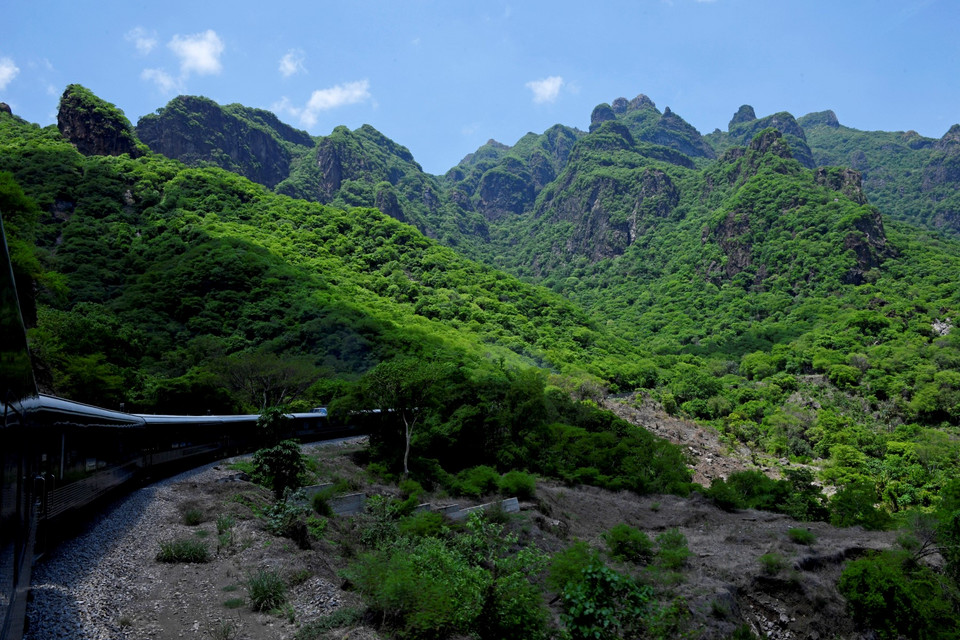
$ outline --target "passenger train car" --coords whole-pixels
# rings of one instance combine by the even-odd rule
[[[122,485],[182,466],[194,466],[212,458],[253,450],[257,444],[256,429],[257,415],[197,416],[128,414],[38,393],[30,359],[9,256],[0,221],[3,250],[0,259],[0,431],[0,640],[21,640],[24,629],[25,609],[33,561],[46,525],[68,516]],[[304,441],[327,439],[359,433],[348,427],[331,427],[324,409],[312,412],[289,414],[292,436]]]

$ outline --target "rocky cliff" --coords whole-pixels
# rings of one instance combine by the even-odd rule
[[[115,155],[128,154],[132,157],[139,157],[143,152],[138,146],[136,137],[129,121],[117,107],[97,97],[87,89],[79,85],[73,84],[68,86],[61,96],[57,119],[58,128],[63,136],[68,140],[84,155]]]
[[[309,135],[281,123],[272,113],[238,106],[222,107],[212,100],[195,96],[178,96],[155,114],[144,116],[138,122],[136,131],[141,140],[156,152],[192,165],[208,162],[237,173],[266,186],[272,188],[289,176],[291,165],[291,153],[287,145],[312,146],[313,142]]]

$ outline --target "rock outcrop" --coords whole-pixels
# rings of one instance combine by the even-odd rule
[[[128,154],[132,157],[138,157],[143,154],[137,143],[137,138],[129,121],[115,105],[102,100],[80,85],[73,84],[66,88],[60,99],[57,121],[59,131],[68,140],[84,155],[115,155]]]
[[[796,119],[789,112],[780,112],[761,118],[746,119],[753,114],[753,109],[748,105],[742,105],[731,119],[728,130],[730,136],[734,142],[745,145],[759,132],[768,128],[776,129],[784,135],[784,141],[789,145],[792,157],[799,161],[805,167],[813,169],[816,165],[812,153],[807,143],[805,132]]]
[[[923,192],[938,191],[949,185],[955,190],[960,184],[960,124],[955,124],[945,133],[943,137],[934,143],[932,152],[929,159],[923,166],[921,188]]]
[[[728,130],[732,129],[736,126],[743,123],[750,122],[757,119],[757,118],[754,108],[750,105],[741,105],[728,124]]]
[[[290,152],[283,146],[283,141],[303,146],[312,146],[313,142],[309,135],[283,124],[270,112],[233,105],[228,109],[207,98],[192,96],[179,96],[158,112],[141,118],[137,125],[137,134],[152,150],[190,165],[212,163],[271,188],[289,176],[291,157]]]

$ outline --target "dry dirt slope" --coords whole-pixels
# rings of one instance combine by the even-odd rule
[[[271,536],[250,507],[270,500],[266,491],[235,478],[236,474],[222,465],[159,489],[142,515],[131,522],[101,556],[99,566],[86,573],[80,585],[63,585],[57,593],[64,603],[64,634],[55,637],[175,640],[181,638],[241,638],[251,640],[294,637],[301,626],[344,605],[360,604],[355,593],[344,591],[337,570],[345,565],[352,527],[348,519],[332,520],[324,540],[304,551],[287,539]],[[823,523],[799,524],[782,515],[750,511],[724,513],[701,497],[638,496],[540,481],[536,500],[528,504],[510,525],[524,540],[552,553],[579,539],[603,550],[602,532],[623,521],[654,536],[676,527],[686,536],[693,555],[687,568],[668,582],[657,584],[662,602],[678,602],[686,614],[688,637],[724,638],[743,622],[770,638],[866,638],[854,629],[835,586],[844,559],[891,546],[894,534],[835,529]],[[231,539],[205,564],[162,564],[154,560],[161,541],[185,536],[207,540],[216,549],[216,517],[226,514],[237,519]],[[290,586],[288,603],[275,614],[251,612],[246,578],[260,569],[276,570]],[[364,474],[352,464],[350,455],[361,443],[320,452],[321,466],[327,473],[361,483]],[[375,630],[361,624],[331,632],[329,637],[378,638]],[[817,536],[809,548],[789,541],[788,528],[806,526]],[[759,557],[774,552],[784,558],[784,569],[775,575],[764,573]],[[204,521],[195,526],[184,525],[184,512],[198,509]],[[367,491],[390,492],[389,487],[369,486]],[[93,592],[104,597],[82,602]]]

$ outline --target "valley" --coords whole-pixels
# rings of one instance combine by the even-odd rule
[[[637,510],[653,502],[702,514],[707,523],[755,517],[775,528],[804,521],[841,556],[809,598],[829,597],[849,633],[904,633],[904,620],[853,602],[881,574],[898,586],[928,637],[946,637],[957,616],[956,580],[960,515],[960,335],[957,331],[960,261],[960,136],[955,125],[937,140],[909,132],[868,132],[841,125],[834,112],[758,116],[749,104],[738,108],[727,129],[702,135],[679,115],[642,94],[596,106],[587,131],[559,124],[509,145],[491,140],[441,176],[425,173],[408,149],[367,125],[315,137],[283,123],[272,112],[183,95],[133,125],[120,110],[80,85],[67,86],[56,126],[41,127],[0,109],[0,204],[38,380],[44,392],[127,411],[199,414],[325,408],[342,421],[375,409],[376,430],[362,464],[387,487],[411,482],[452,495],[482,495],[512,471],[539,477],[551,509],[564,509],[561,493],[580,496],[576,511],[593,501],[604,530],[616,526],[616,504],[631,502],[629,523],[655,535],[680,523],[641,526]],[[712,638],[775,631],[748,612],[768,589],[795,588],[761,576],[738,588]],[[383,614],[380,633],[412,635],[413,613],[388,612],[368,595],[364,605]],[[530,637],[578,628],[570,608],[520,634]],[[724,529],[730,547],[709,552],[755,554],[762,543]],[[654,590],[657,615],[667,616],[676,594],[660,585]],[[671,637],[648,609],[642,628],[651,637]],[[600,528],[567,537],[602,550]],[[829,633],[809,612],[798,637]],[[552,593],[584,594],[585,583],[572,579]],[[691,544],[706,545],[709,534],[683,529]],[[565,550],[556,539],[540,549],[555,558]],[[796,601],[784,610],[788,620],[809,604]],[[680,586],[687,607],[700,596]],[[462,625],[456,633],[495,633]],[[794,547],[768,541],[779,554]]]

